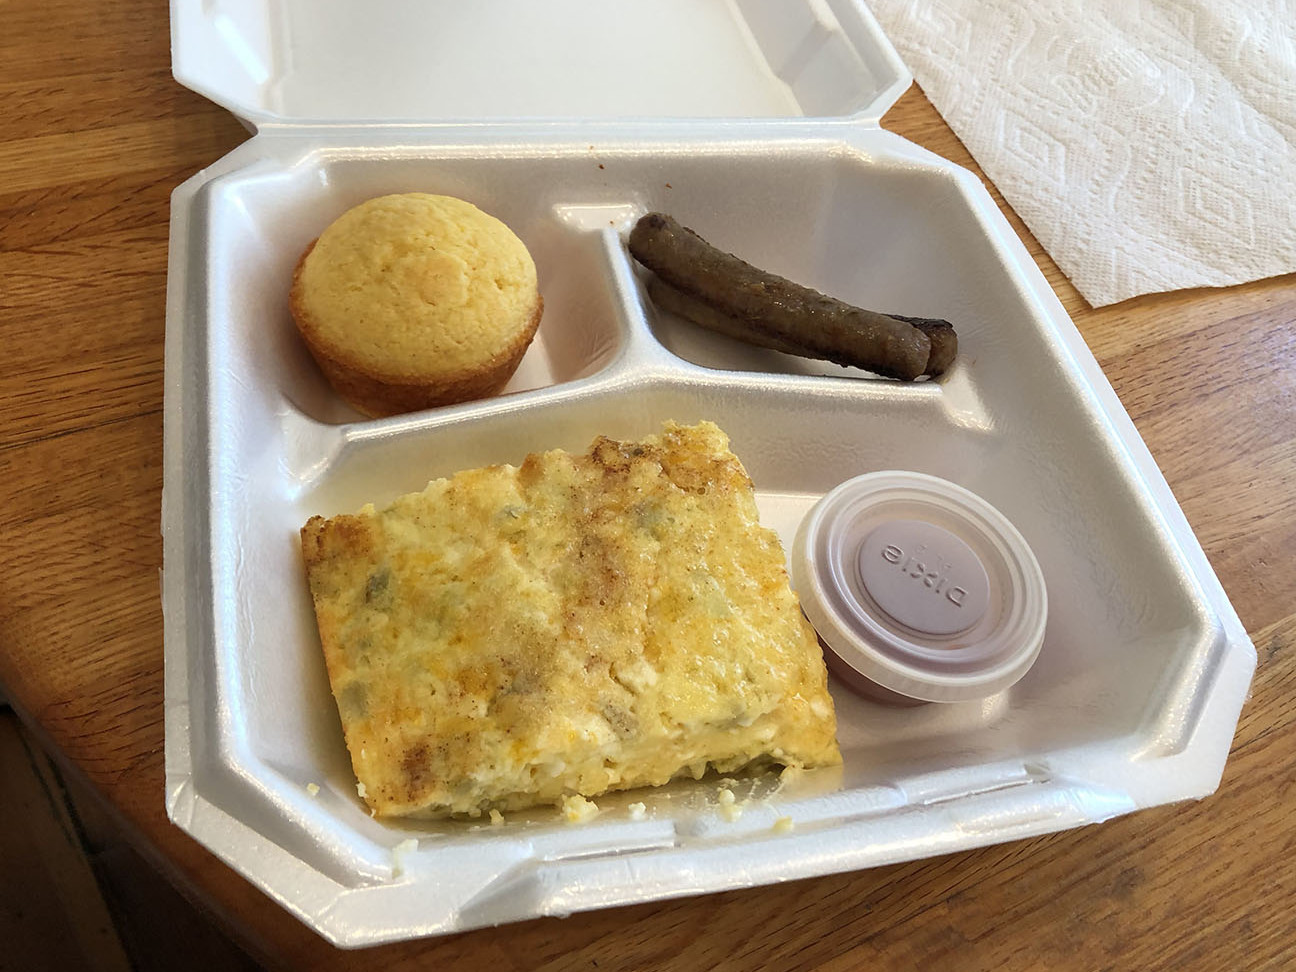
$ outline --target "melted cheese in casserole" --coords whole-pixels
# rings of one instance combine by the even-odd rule
[[[639,443],[598,439],[584,457],[557,451],[531,455],[518,467],[503,465],[466,471],[398,499],[386,510],[310,520],[302,530],[303,549],[328,671],[357,777],[369,806],[377,815],[438,814],[505,810],[703,774],[709,767],[725,773],[761,759],[796,767],[838,763],[835,718],[820,648],[791,591],[778,538],[759,524],[751,483],[718,427],[706,422],[695,427],[672,425]]]

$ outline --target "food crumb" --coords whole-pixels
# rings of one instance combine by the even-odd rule
[[[783,816],[776,819],[773,825],[774,832],[779,833],[787,833],[792,831],[795,825],[793,819],[789,816]]]
[[[504,818],[499,810],[492,808],[489,813],[490,822],[492,826],[501,826],[504,822]]]
[[[669,189],[673,188],[671,184],[669,183],[665,183],[665,188]]]
[[[364,783],[357,780],[356,789],[358,796],[362,799],[367,799],[367,791]]]
[[[594,802],[590,801],[579,795],[573,795],[562,798],[562,811],[565,818],[569,823],[583,823],[598,815],[600,809]]]
[[[305,788],[308,794],[312,797],[316,797],[320,791],[319,785],[313,782],[309,782]]]
[[[640,802],[629,804],[628,808],[630,819],[636,821],[646,819],[646,807],[644,803]]]
[[[604,164],[600,163],[599,162],[598,167],[600,170],[604,170],[605,168]]]
[[[418,848],[418,841],[412,837],[399,843],[392,849],[392,871],[393,877],[400,877],[404,872],[404,858],[409,854],[416,852]]]
[[[718,795],[718,799],[721,809],[721,813],[727,822],[733,822],[739,819],[742,814],[742,807],[736,804],[736,799],[732,791],[728,789],[722,789]]]

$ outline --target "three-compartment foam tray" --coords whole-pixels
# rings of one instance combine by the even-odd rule
[[[850,0],[715,0],[450,3],[234,0],[172,0],[175,75],[256,126],[257,135],[174,192],[166,345],[165,578],[167,810],[176,823],[333,943],[354,946],[575,911],[846,871],[1061,830],[1215,789],[1256,660],[1254,650],[1147,449],[1033,261],[976,178],[878,127],[910,79],[864,6]],[[297,535],[305,519],[382,503],[449,473],[557,447],[582,452],[596,435],[639,438],[668,420],[717,422],[754,479],[763,520],[790,545],[803,514],[836,484],[870,470],[901,469],[934,474],[974,490],[1005,514],[1034,548],[1049,587],[1049,619],[1039,661],[1018,684],[985,701],[888,709],[833,683],[844,767],[787,781],[743,780],[737,790],[742,816],[722,812],[713,778],[603,797],[595,820],[572,826],[550,808],[488,821],[392,822],[373,820],[358,797],[314,624]],[[533,252],[546,307],[537,337],[502,396],[383,420],[367,420],[338,400],[298,338],[287,308],[291,272],[304,247],[344,209],[378,194],[415,190],[461,196],[505,221]],[[961,356],[945,379],[908,385],[735,343],[653,309],[625,242],[630,226],[647,210],[667,211],[720,247],[774,272],[865,307],[955,322]]]

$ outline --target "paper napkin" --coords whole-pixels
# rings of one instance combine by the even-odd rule
[[[1201,286],[1221,286],[1296,271],[1296,0],[869,0],[872,9],[931,101],[1066,275],[1092,305],[1101,306],[1145,293]]]

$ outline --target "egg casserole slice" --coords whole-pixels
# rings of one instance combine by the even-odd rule
[[[661,433],[633,443],[599,437],[585,456],[554,451],[529,455],[519,467],[500,465],[461,472],[377,510],[368,505],[357,514],[311,518],[300,533],[328,673],[361,793],[376,816],[433,816],[503,810],[703,775],[709,767],[724,774],[761,761],[806,768],[841,762],[822,653],[791,589],[778,537],[759,525],[752,484],[720,428],[705,422],[692,427],[668,423]]]

